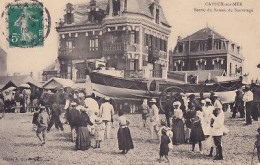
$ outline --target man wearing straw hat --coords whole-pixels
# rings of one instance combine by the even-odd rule
[[[110,99],[111,98],[107,97],[105,98],[105,102],[101,104],[100,109],[100,115],[102,119],[105,124],[106,128],[105,130],[106,134],[105,138],[109,139],[110,137],[111,121],[112,123],[114,112],[114,108],[112,104],[109,103]]]

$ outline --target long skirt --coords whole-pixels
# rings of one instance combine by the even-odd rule
[[[173,144],[183,144],[185,141],[185,137],[184,124],[182,120],[180,119],[173,119]]]
[[[205,138],[205,137],[201,126],[199,122],[198,122],[196,123],[195,123],[192,125],[190,137],[190,142],[191,142],[195,143],[200,142],[206,139]]]
[[[134,148],[134,147],[130,131],[131,130],[127,127],[121,128],[123,127],[119,127],[117,135],[118,141],[119,150],[129,150]]]
[[[90,138],[89,131],[87,127],[78,127],[77,130],[76,146],[76,149],[79,150],[88,150],[90,147]]]

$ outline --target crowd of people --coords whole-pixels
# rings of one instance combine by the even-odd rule
[[[115,117],[115,111],[110,98],[101,98],[101,102],[98,102],[94,94],[89,94],[78,89],[64,88],[57,87],[55,91],[44,90],[39,97],[33,118],[33,124],[37,127],[36,134],[40,140],[42,147],[46,142],[46,136],[53,126],[62,131],[64,130],[64,124],[69,124],[71,132],[71,140],[75,145],[76,150],[87,150],[91,147],[100,148],[103,141],[111,138],[111,131],[115,118],[119,124],[119,128],[117,133],[118,147],[122,154],[127,154],[129,150],[133,149],[134,145],[129,127],[130,123],[124,114],[123,110],[118,110],[118,117]],[[159,116],[160,110],[157,105],[158,101],[154,98],[149,99],[145,99],[138,109],[140,110],[143,122],[143,127],[149,127],[150,137],[153,139],[155,134],[160,144],[159,162],[165,157],[167,162],[170,149],[173,149],[173,145],[190,144],[193,153],[197,143],[200,151],[203,155],[202,148],[207,149],[209,153],[207,157],[213,157],[214,147],[216,150],[214,160],[223,160],[223,151],[222,137],[229,132],[224,123],[225,118],[222,104],[216,93],[212,92],[209,98],[205,98],[202,92],[199,98],[196,98],[194,94],[176,93],[174,97],[167,101],[163,108],[165,117]],[[233,112],[231,118],[235,118],[239,111],[241,119],[245,117],[246,125],[252,124],[252,119],[257,121],[259,116],[259,88],[251,88],[247,87],[236,90],[236,97],[231,107]]]
[[[217,148],[216,149],[216,153],[215,160],[223,160],[222,147],[221,139],[223,135],[229,131],[224,125],[224,113],[222,109],[222,105],[216,94],[212,94],[211,99],[207,98],[201,99],[196,99],[194,94],[190,94],[188,98],[184,93],[180,93],[174,98],[171,105],[164,108],[165,112],[165,119],[160,119],[159,109],[156,105],[156,100],[151,98],[146,107],[146,99],[141,106],[142,111],[143,109],[142,118],[146,127],[146,120],[149,119],[150,121],[150,134],[153,139],[155,132],[160,142],[160,160],[165,156],[166,160],[168,160],[168,155],[169,149],[172,145],[191,144],[191,151],[195,151],[195,145],[198,144],[200,152],[202,153],[202,141],[207,141],[207,146],[210,152],[207,156],[212,157],[213,155],[213,147]],[[148,106],[148,112],[146,111]]]

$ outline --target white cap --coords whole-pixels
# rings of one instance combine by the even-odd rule
[[[174,103],[173,101],[173,106],[177,105],[180,106],[181,106],[181,102],[177,101],[175,101]]]

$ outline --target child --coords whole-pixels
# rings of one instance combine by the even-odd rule
[[[95,121],[95,126],[94,124],[95,131],[94,135],[96,143],[95,149],[96,148],[100,148],[100,144],[103,139],[104,139],[104,135],[105,127],[104,123],[103,123],[101,118],[97,118]]]
[[[36,106],[35,111],[33,115],[33,120],[32,121],[33,127],[33,131],[36,131],[37,127],[37,123],[38,125],[37,120],[39,115],[38,106],[37,108]]]
[[[163,157],[164,155],[167,161],[168,163],[169,161],[168,157],[169,147],[170,139],[168,135],[167,137],[167,129],[163,128],[161,132],[162,133],[161,137],[160,148],[160,154],[159,152],[160,157],[159,162],[161,162]]]
[[[195,144],[198,143],[199,143],[199,149],[201,153],[202,151],[202,145],[201,141],[205,140],[205,137],[201,126],[201,122],[199,117],[198,116],[199,113],[196,112],[196,114],[191,120],[191,128],[190,141],[192,144],[192,150],[193,152],[195,148]]]
[[[166,135],[170,138],[170,142],[169,147],[171,149],[173,149],[173,145],[172,141],[173,137],[173,132],[170,130],[172,129],[167,126],[167,121],[163,119],[161,121],[161,126],[159,130],[158,135],[160,137],[163,135],[161,134],[163,129],[166,129]]]

